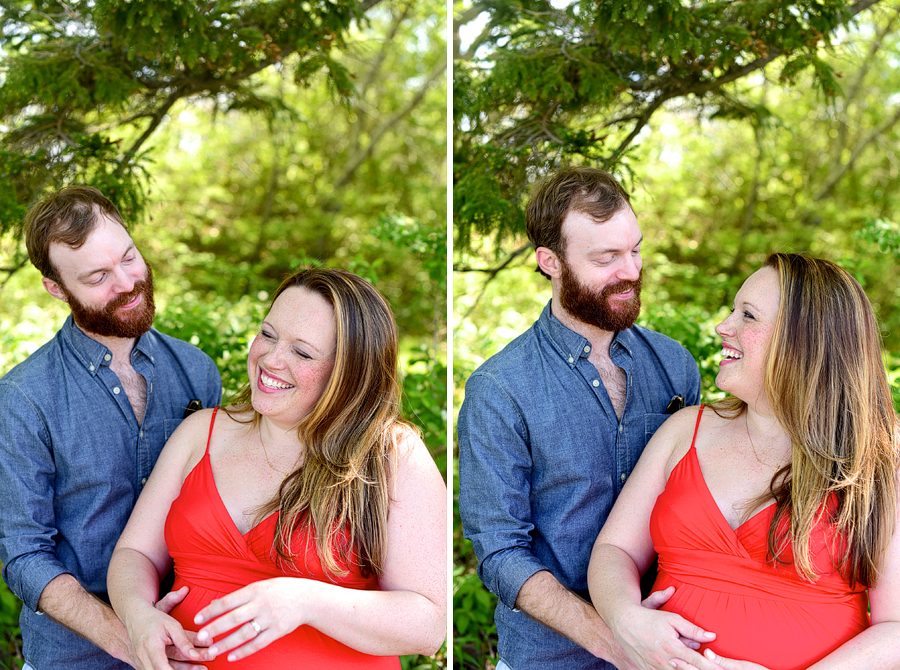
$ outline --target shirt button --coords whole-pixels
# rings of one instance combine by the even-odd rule
[[[145,477],[141,479],[141,484],[144,485],[147,483],[147,477]],[[623,477],[624,479],[624,474]]]
[[[624,429],[623,425],[620,425],[618,429],[620,433],[623,432],[623,427]]]
[[[620,476],[620,480],[623,484],[626,480],[626,474],[624,473],[623,472]]]
[[[593,380],[592,384],[594,387],[598,387],[600,383],[599,380],[595,379],[596,380]]]
[[[142,438],[143,438],[143,431],[140,431],[139,433],[139,437]]]
[[[119,394],[120,392],[120,388],[115,386],[113,390],[114,394]]]
[[[589,346],[585,346],[584,348],[584,352],[587,353],[588,353],[591,351],[591,347]]]
[[[95,366],[92,364],[90,364],[89,369],[89,370],[93,372],[95,370]]]
[[[104,357],[105,362],[106,361],[110,361],[111,360],[111,356],[110,354],[106,354]]]
[[[570,364],[574,363],[574,358],[570,356],[568,359],[568,361]]]

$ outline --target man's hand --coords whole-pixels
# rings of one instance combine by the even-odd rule
[[[661,591],[657,591],[650,594],[641,604],[644,608],[655,610],[665,605],[675,592],[675,587],[671,586]],[[683,637],[680,639],[683,644],[696,651],[701,647],[701,642]]]
[[[196,659],[189,658],[181,649],[174,645],[168,645],[165,650],[173,670],[199,670],[206,667],[199,664]],[[185,599],[189,591],[189,587],[185,586],[178,590],[170,592],[157,602],[155,606],[161,612],[168,614]],[[205,650],[208,645],[199,643],[197,639],[197,633],[193,631],[184,631],[190,642],[200,654],[199,660],[208,661],[213,660]]]

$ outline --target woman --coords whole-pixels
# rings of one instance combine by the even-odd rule
[[[433,653],[440,647],[446,630],[446,542],[445,485],[426,448],[413,429],[398,417],[397,336],[393,317],[383,297],[365,280],[341,270],[308,269],[297,272],[279,287],[270,310],[250,348],[247,364],[250,382],[231,407],[198,412],[186,419],[167,443],[112,557],[109,572],[110,599],[129,632],[139,669],[168,669],[165,647],[175,645],[187,658],[202,660],[207,667],[277,668],[399,668],[398,654]],[[154,608],[160,579],[174,558],[177,590],[188,587],[187,597],[168,616]],[[210,646],[200,654],[187,639],[189,629],[199,647]]]
[[[596,608],[638,668],[817,668],[900,667],[900,537],[897,527],[898,423],[881,357],[880,339],[872,309],[862,289],[846,271],[827,261],[791,254],[773,254],[738,292],[731,315],[715,328],[723,342],[723,359],[715,382],[733,396],[708,408],[688,408],[673,416],[652,438],[595,543],[589,569],[590,592]],[[639,607],[638,577],[659,552],[659,574],[654,589],[672,597],[658,612]]]

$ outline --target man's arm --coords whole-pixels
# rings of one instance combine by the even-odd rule
[[[612,633],[591,604],[566,588],[548,571],[544,570],[536,573],[523,584],[516,600],[516,607],[541,624],[576,643],[597,657],[612,663],[621,668],[627,667],[620,648],[614,640]]]
[[[479,562],[479,576],[507,607],[519,609],[533,619],[584,648],[594,655],[614,663],[623,660],[615,654],[611,633],[591,604],[566,588],[532,553],[531,542],[532,525],[530,491],[532,462],[529,446],[526,440],[527,431],[515,403],[490,375],[475,373],[466,384],[466,399],[459,413],[458,430],[460,457],[460,512],[467,537],[472,540]]]
[[[88,640],[118,660],[134,665],[129,638],[124,626],[116,615],[112,608],[84,589],[75,577],[70,574],[62,574],[52,580],[44,589],[38,602],[38,611],[44,614],[63,626]]]

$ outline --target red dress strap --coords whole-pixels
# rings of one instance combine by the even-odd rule
[[[213,430],[214,425],[219,407],[213,409],[212,417],[211,417],[209,433],[206,448],[205,454],[208,455],[211,441],[211,437]]]
[[[700,408],[696,422],[693,436],[691,446],[692,450],[695,444],[697,433],[698,433],[699,425],[705,405],[704,403]]]

